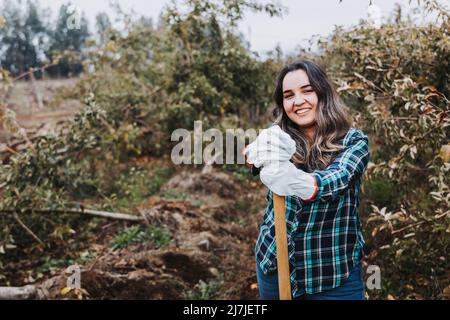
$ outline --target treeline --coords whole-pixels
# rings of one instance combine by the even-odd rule
[[[41,78],[45,72],[49,77],[67,77],[77,75],[83,70],[83,62],[87,46],[86,42],[93,33],[89,29],[89,23],[84,13],[78,11],[75,6],[69,3],[61,5],[55,18],[52,19],[51,9],[40,6],[39,2],[28,0],[26,3],[6,0],[0,6],[0,68],[7,70],[14,76],[18,76],[26,72],[31,68],[40,69],[34,73],[37,78]],[[99,13],[96,17],[94,34],[100,35],[111,26],[110,19],[106,13]],[[99,36],[99,41],[103,40]]]

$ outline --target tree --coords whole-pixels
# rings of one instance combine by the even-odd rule
[[[341,94],[354,115],[355,124],[370,135],[371,149],[371,160],[367,173],[368,179],[364,186],[365,192],[360,212],[370,216],[366,224],[370,231],[366,237],[367,242],[372,249],[371,262],[385,268],[382,293],[411,298],[436,298],[443,297],[442,289],[450,284],[447,276],[448,262],[443,256],[449,246],[448,233],[450,229],[449,210],[450,202],[449,161],[442,149],[449,145],[449,71],[450,52],[448,44],[450,15],[434,1],[424,1],[422,11],[430,10],[440,18],[432,24],[419,26],[409,19],[404,20],[398,10],[392,20],[376,28],[363,23],[350,30],[336,29],[327,41],[321,42],[321,54],[320,59],[334,79]],[[408,283],[414,288],[414,292],[408,292],[401,283]]]
[[[83,50],[85,47],[85,43],[90,34],[88,28],[88,22],[83,12],[82,14],[76,7],[70,4],[65,4],[60,7],[58,16],[54,30],[51,33],[51,39],[49,47],[46,53],[49,60],[52,61],[58,56],[65,55],[59,61],[57,67],[53,68],[48,72],[52,75],[65,76],[78,75],[83,69],[82,63],[83,57]]]
[[[100,38],[100,44],[105,44],[106,37],[108,37],[104,34],[112,27],[111,22],[108,15],[105,12],[101,12],[96,15],[96,31]]]
[[[0,42],[2,45],[0,52],[0,63],[2,67],[10,71],[14,75],[18,75],[29,70],[29,68],[42,66],[45,61],[45,57],[43,53],[47,44],[48,36],[47,22],[49,13],[39,8],[39,4],[29,1],[26,4],[26,8],[24,11],[21,6],[9,1],[5,1],[2,9],[2,13],[5,24],[3,28],[0,28]]]

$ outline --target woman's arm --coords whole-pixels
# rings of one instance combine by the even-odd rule
[[[258,163],[262,168],[260,172],[260,179],[270,190],[280,195],[287,196],[298,196],[304,201],[314,201],[320,199],[326,200],[335,199],[344,191],[348,188],[354,177],[363,173],[367,166],[369,160],[368,139],[366,135],[361,131],[352,127],[343,142],[345,148],[325,170],[316,170],[311,173],[307,173],[300,169],[297,169],[294,164],[289,161],[289,159],[295,151],[295,142],[293,142],[293,148],[288,152],[279,148],[282,144],[280,139],[270,142],[272,136],[277,136],[276,130],[281,131],[281,129],[275,126],[267,130],[269,134],[273,129],[274,135],[262,134],[251,144],[246,149],[245,153],[253,164]],[[290,137],[286,138],[289,142]]]
[[[316,194],[310,201],[319,200],[317,199],[331,200],[336,199],[343,191],[347,190],[353,178],[356,176],[362,175],[367,167],[370,157],[368,145],[368,137],[361,131],[357,129],[350,129],[353,130],[344,142],[345,150],[341,152],[329,166],[324,170],[316,170],[312,173],[315,178],[318,189]]]

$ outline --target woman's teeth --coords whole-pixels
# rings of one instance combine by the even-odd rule
[[[304,109],[296,111],[295,113],[298,115],[302,115],[307,113],[312,109],[307,108],[309,109]]]

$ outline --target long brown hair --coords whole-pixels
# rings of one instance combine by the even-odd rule
[[[275,122],[296,141],[296,151],[292,159],[295,166],[302,166],[306,171],[310,172],[318,168],[323,170],[332,162],[336,155],[343,147],[335,142],[345,135],[351,126],[345,107],[338,95],[332,83],[324,71],[316,64],[312,62],[304,60],[300,60],[285,66],[279,73],[273,97],[276,105],[272,112],[275,117]],[[283,80],[287,73],[295,71],[300,69],[304,70],[308,77],[311,85],[318,97],[318,104],[316,114],[316,122],[317,128],[312,144],[300,129],[287,115],[283,106]]]

